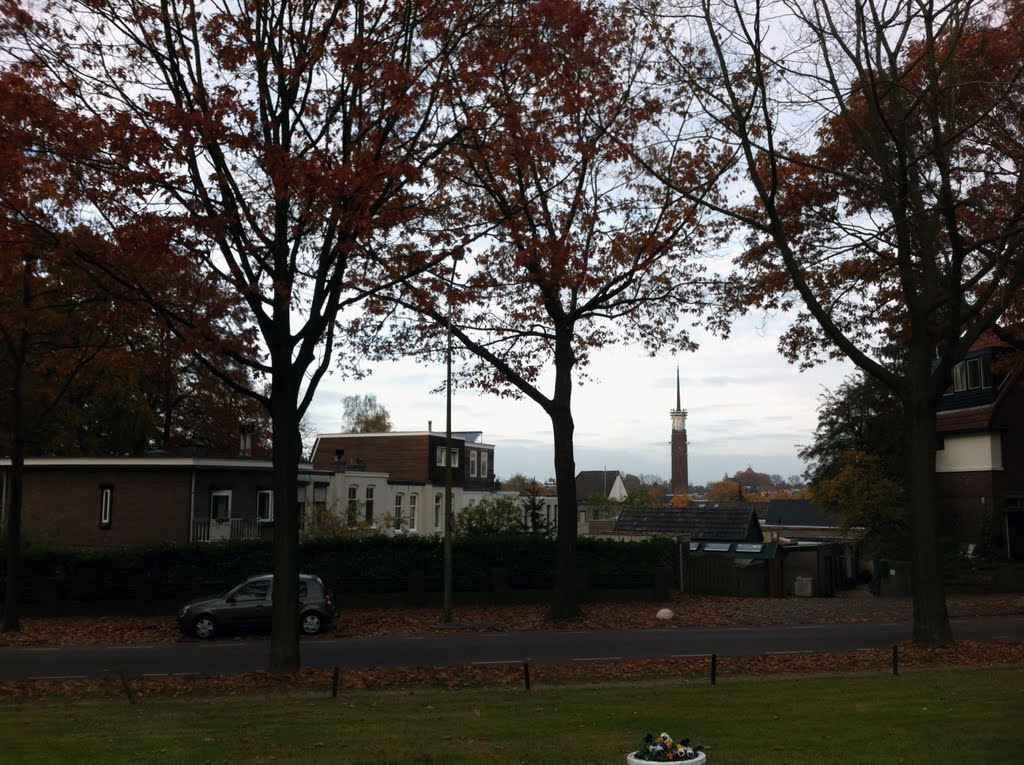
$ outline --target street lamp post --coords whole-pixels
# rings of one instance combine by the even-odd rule
[[[444,528],[443,545],[443,587],[443,621],[449,624],[452,620],[453,601],[452,500],[453,487],[452,472],[452,433],[451,429],[452,411],[452,326],[451,295],[458,262],[463,258],[462,248],[456,248],[452,254],[452,268],[447,290],[446,361],[446,426],[444,467],[445,471]]]

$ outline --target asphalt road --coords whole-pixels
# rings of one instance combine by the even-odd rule
[[[517,663],[556,663],[674,658],[715,654],[725,657],[786,653],[842,652],[890,645],[911,639],[910,623],[852,624],[699,629],[694,628],[606,631],[531,631],[504,633],[458,633],[413,637],[389,637],[304,640],[301,645],[301,662],[307,667],[353,669],[374,667],[429,666]],[[178,674],[221,674],[264,670],[268,664],[269,646],[268,640],[228,640],[131,646],[0,647],[0,681],[46,678],[98,677],[116,672],[134,676]],[[1024,641],[1024,616],[1005,617],[952,619],[954,635],[957,640]]]

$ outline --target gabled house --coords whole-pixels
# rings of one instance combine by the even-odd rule
[[[627,498],[628,494],[619,471],[582,471],[576,475],[576,495],[579,503],[585,503],[589,500],[596,498],[603,500],[623,501]]]
[[[952,383],[939,402],[937,415],[936,490],[943,531],[958,549],[989,548],[994,555],[1024,561],[1024,471],[1019,469],[1024,463],[1024,376],[1019,358],[1011,359],[1015,351],[992,335],[978,342],[954,369]]]
[[[170,542],[175,543],[272,538],[274,520],[273,463],[267,459],[161,456],[96,458],[31,457],[25,461],[22,521],[25,538],[55,545],[103,549]],[[324,506],[330,477],[328,471],[315,471],[309,464],[300,466],[298,502],[302,508]],[[9,458],[0,460],[0,508],[7,509],[11,464]]]

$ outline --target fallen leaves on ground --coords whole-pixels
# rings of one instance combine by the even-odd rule
[[[580,620],[548,621],[546,604],[456,606],[451,624],[443,622],[440,608],[342,608],[340,618],[328,633],[312,639],[437,634],[454,631],[499,632],[558,629],[587,630],[751,626],[800,624],[879,623],[906,621],[912,617],[911,598],[794,598],[766,599],[684,595],[677,592],[670,601],[657,603],[641,601],[585,603]],[[22,619],[21,632],[0,634],[0,645],[144,645],[192,640],[180,633],[172,616],[51,617]],[[950,617],[993,616],[1021,613],[1020,595],[952,595],[947,600]],[[674,613],[672,620],[658,620],[655,615],[660,608],[670,608]]]
[[[315,639],[375,636],[562,629],[585,630],[748,626],[790,624],[894,622],[911,619],[910,598],[810,598],[752,599],[677,595],[669,602],[586,603],[582,619],[557,622],[546,620],[546,604],[456,607],[452,623],[444,624],[439,609],[415,608],[346,609],[332,631]],[[304,668],[295,673],[277,674],[262,672],[211,676],[169,675],[160,677],[39,680],[0,683],[0,699],[130,694],[135,701],[152,695],[173,696],[203,692],[219,695],[279,690],[294,693],[327,694],[333,691],[334,671]],[[191,640],[178,633],[173,617],[64,617],[23,619],[21,633],[0,633],[0,645],[143,645]],[[350,689],[501,687],[524,687],[524,666],[505,665],[338,670],[338,692]],[[529,671],[531,686],[649,681],[651,677],[674,678],[681,682],[709,682],[710,657],[667,660],[597,662],[552,665],[531,663]],[[843,653],[783,654],[743,657],[717,657],[717,679],[767,675],[876,672],[891,672],[892,649],[882,648]],[[926,648],[907,643],[898,646],[900,669],[1024,664],[1024,644],[962,641],[940,648]],[[947,600],[951,617],[1020,614],[1020,595],[953,595]],[[655,618],[657,610],[670,607],[675,617],[666,621]]]
[[[149,697],[172,697],[200,695],[227,696],[273,692],[327,696],[334,692],[334,670],[305,668],[293,673],[252,672],[210,676],[178,675],[135,677],[108,676],[94,679],[34,680],[0,683],[0,701],[21,699],[106,697],[124,695],[134,704]],[[510,665],[382,668],[338,671],[338,695],[352,690],[455,689],[478,687],[525,688],[523,666]],[[710,657],[677,659],[529,665],[531,688],[619,683],[651,683],[651,678],[661,678],[661,682],[702,683],[710,682]],[[878,674],[891,672],[892,649],[886,647],[843,653],[825,653],[716,658],[716,680],[720,682],[752,677],[868,673]],[[960,641],[941,648],[924,648],[906,642],[898,646],[900,672],[929,668],[1013,665],[1024,664],[1024,644]]]

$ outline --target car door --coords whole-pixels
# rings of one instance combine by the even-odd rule
[[[305,603],[308,599],[308,585],[306,579],[300,579],[298,582],[298,609],[300,613],[304,610]],[[273,593],[273,586],[268,596],[268,601],[272,607]],[[267,617],[267,628],[269,629],[271,625],[271,616],[268,612]]]
[[[270,589],[271,579],[255,579],[243,584],[227,597],[223,612],[219,617],[224,627],[232,631],[245,632],[263,629],[264,623],[269,624],[270,616]]]

